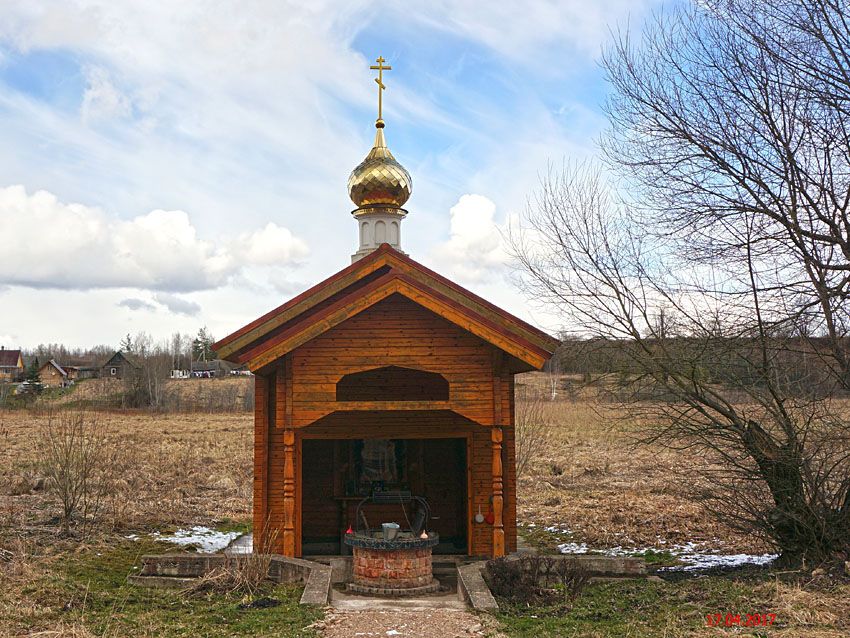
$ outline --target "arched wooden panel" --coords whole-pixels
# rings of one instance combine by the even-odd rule
[[[336,401],[449,401],[449,383],[441,374],[396,366],[387,366],[346,375],[336,384]]]

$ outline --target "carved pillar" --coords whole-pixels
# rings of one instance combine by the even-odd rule
[[[493,557],[505,556],[504,503],[504,487],[502,453],[503,431],[503,408],[502,403],[503,389],[502,384],[503,354],[499,349],[494,349],[492,363],[492,390],[493,412],[493,426],[491,430],[492,454],[492,492],[493,502],[492,506],[494,519],[493,526]]]
[[[283,466],[282,470],[283,496],[283,515],[282,526],[279,530],[280,536],[276,544],[283,555],[290,557],[295,557],[296,495],[295,433],[292,427],[292,402],[291,395],[292,377],[290,358],[286,356],[281,362],[277,370],[276,395],[276,416],[275,425],[283,445]]]
[[[283,547],[283,555],[290,557],[295,557],[295,504],[296,500],[295,487],[295,431],[289,427],[283,431],[284,453],[284,478],[283,482],[284,506]]]
[[[491,431],[492,453],[492,484],[494,521],[493,526],[493,557],[500,557],[505,555],[505,537],[503,517],[504,504],[503,499],[503,481],[502,450],[503,432],[501,427],[493,427]]]

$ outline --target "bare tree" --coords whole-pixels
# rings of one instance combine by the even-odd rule
[[[541,395],[533,388],[521,386],[521,391],[517,393],[515,413],[515,441],[516,471],[518,476],[524,476],[529,469],[531,465],[546,448],[549,441],[549,422],[547,408]]]
[[[73,516],[80,514],[82,525],[78,529],[85,530],[98,511],[110,487],[108,439],[105,428],[92,413],[80,411],[63,411],[49,416],[41,429],[42,468],[48,482],[48,488],[56,495],[62,506],[62,531],[69,535]]]
[[[788,561],[819,560],[850,551],[850,424],[841,415],[832,366],[824,364],[824,355],[795,336],[785,335],[774,329],[779,310],[761,301],[762,294],[754,288],[749,301],[737,296],[730,297],[703,282],[719,279],[718,269],[702,265],[687,271],[668,254],[669,246],[647,242],[640,225],[631,224],[633,211],[614,202],[599,176],[586,168],[550,177],[537,204],[525,217],[531,228],[512,236],[514,252],[526,273],[525,286],[537,297],[560,305],[578,332],[616,344],[622,356],[612,360],[618,382],[614,399],[628,405],[628,414],[647,424],[646,441],[710,457],[717,469],[695,484],[720,518],[739,529],[759,533],[778,546]],[[663,335],[657,318],[660,307],[676,319],[666,323]],[[801,367],[800,350],[811,347],[810,365]]]
[[[821,336],[817,352],[825,354],[825,364],[835,367],[834,381],[850,389],[850,345],[845,337],[850,326],[846,303],[850,281],[850,27],[850,6],[844,0],[709,0],[692,8],[659,17],[638,47],[622,36],[605,56],[605,66],[614,89],[608,109],[613,129],[602,144],[610,163],[636,193],[644,224],[657,238],[676,238],[671,245],[695,264],[725,263],[723,291],[747,299],[755,288],[763,302],[781,307],[782,311],[770,318],[787,332]]]
[[[664,409],[664,437],[687,444],[709,445],[732,477],[731,488],[756,483],[764,503],[738,524],[756,523],[790,559],[830,557],[850,550],[850,445],[846,412],[836,398],[850,388],[850,215],[850,6],[839,0],[710,0],[657,18],[636,47],[623,35],[608,52],[604,62],[614,89],[608,111],[613,128],[603,144],[610,169],[628,185],[630,196],[612,219],[598,219],[604,214],[598,197],[587,201],[591,222],[581,230],[596,243],[592,270],[605,290],[620,289],[604,310],[618,313],[640,373],[635,379],[663,387],[677,407]],[[669,308],[680,338],[672,339],[652,325],[653,308]],[[588,191],[562,182],[560,193],[579,205],[600,184]],[[738,401],[730,399],[729,387],[741,391]],[[646,326],[643,336],[633,334],[638,324]]]
[[[850,34],[845,3],[826,0],[714,0],[657,17],[637,46],[622,35],[604,57],[613,92],[608,109],[613,128],[603,141],[607,171],[583,165],[550,172],[525,218],[526,230],[513,232],[511,241],[530,293],[562,307],[580,336],[616,344],[624,356],[616,360],[630,413],[652,425],[646,440],[709,456],[717,469],[699,480],[701,492],[719,516],[740,529],[761,534],[777,546],[787,561],[820,560],[850,554],[850,424],[842,399],[849,387],[850,251]]]

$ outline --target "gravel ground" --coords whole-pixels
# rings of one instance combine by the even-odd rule
[[[350,611],[330,610],[325,618],[312,626],[320,630],[323,638],[393,638],[471,638],[488,637],[495,638],[498,634],[487,626],[483,620],[470,612],[446,609],[429,609],[425,610],[376,610]]]

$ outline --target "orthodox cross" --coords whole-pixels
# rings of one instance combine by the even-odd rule
[[[379,64],[370,66],[370,70],[379,70],[379,77],[374,79],[379,88],[378,93],[378,121],[382,123],[382,92],[386,88],[382,80],[383,71],[392,69],[392,67],[383,65],[386,60],[382,57],[380,57],[375,61]]]

